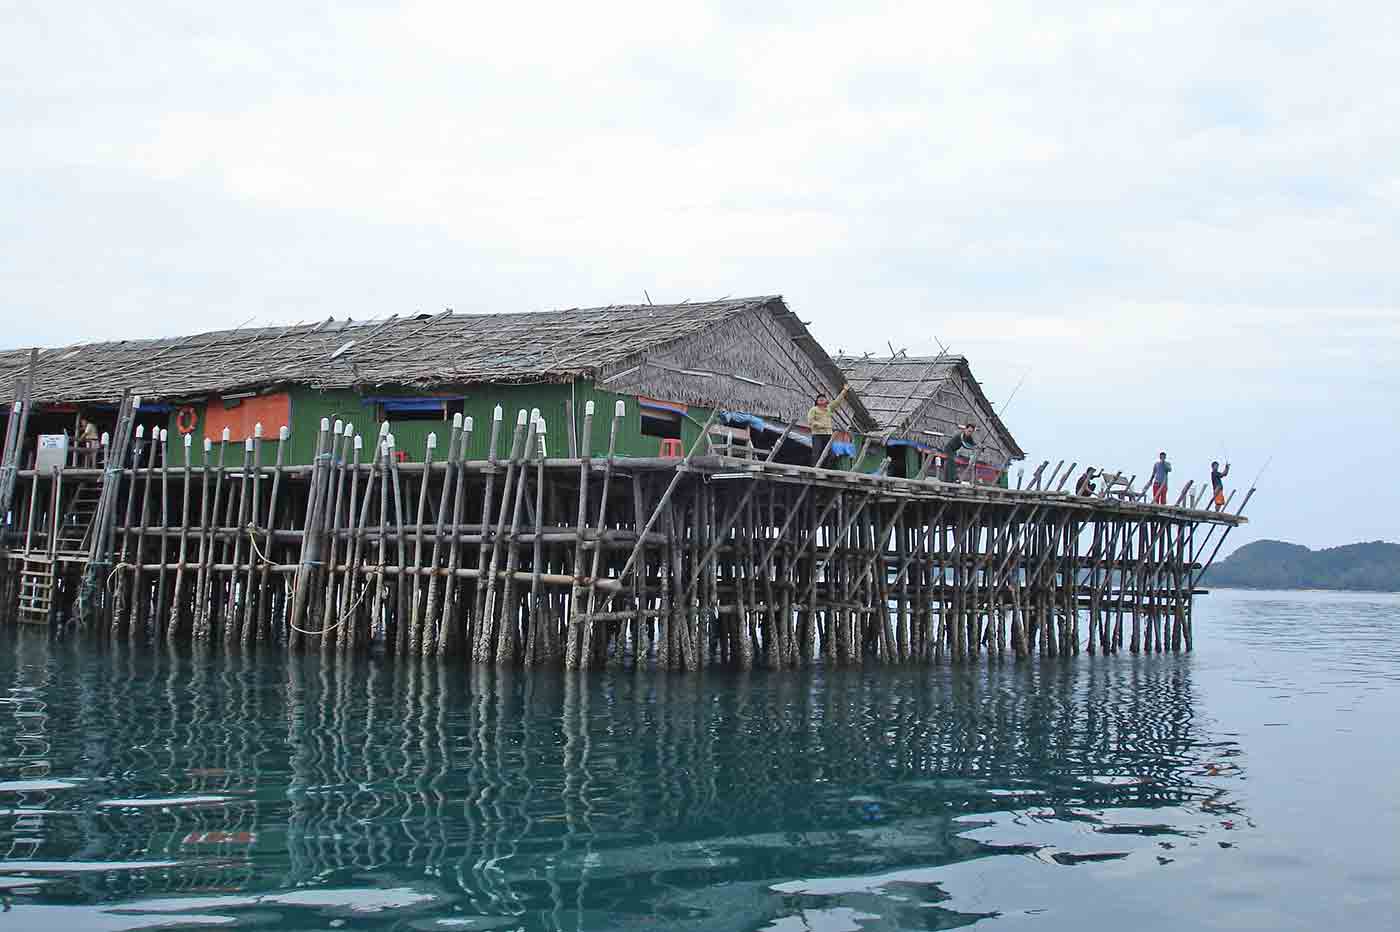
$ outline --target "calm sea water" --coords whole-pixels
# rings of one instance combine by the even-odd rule
[[[0,929],[136,930],[177,928],[469,930],[682,929],[847,932],[980,926],[990,929],[1395,929],[1400,889],[1400,596],[1218,592],[1198,604],[1197,652],[1190,657],[1090,658],[986,667],[767,674],[534,676],[367,659],[344,662],[271,653],[226,657],[56,644],[19,632],[0,642]]]

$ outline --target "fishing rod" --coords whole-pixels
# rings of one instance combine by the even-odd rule
[[[1262,476],[1272,462],[1273,457],[1272,453],[1267,459],[1250,485],[1250,490],[1252,491],[1257,488],[1257,485]]]
[[[1004,417],[1006,410],[1024,383],[1032,368],[1028,366],[1026,370],[1022,375],[1020,379],[1007,399],[1001,406],[1001,410],[997,412],[999,417]]]

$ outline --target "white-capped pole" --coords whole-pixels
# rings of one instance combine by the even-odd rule
[[[163,444],[168,440],[168,430],[162,428],[160,431],[160,440]]]
[[[427,438],[427,449],[435,449],[437,445],[437,437],[435,432],[430,432]]]
[[[544,435],[546,432],[546,426],[545,419],[541,416],[537,418],[537,431],[540,435]]]
[[[361,451],[363,448],[363,436],[358,434],[354,436],[353,443],[355,451]]]
[[[457,429],[461,428],[463,424],[463,415],[460,411],[453,414],[453,427]]]
[[[340,419],[336,419],[333,426],[333,433],[338,436],[342,435],[344,432],[345,423]]]
[[[592,400],[587,400],[585,407],[585,414],[592,416],[595,412],[595,402]]]
[[[279,440],[284,441],[288,439],[290,432],[288,427],[284,425],[279,428]]]
[[[615,417],[624,417],[626,408],[624,401],[618,400],[615,404]]]
[[[537,420],[541,417],[541,413],[539,408],[532,408],[530,412],[530,417],[532,421]]]
[[[222,431],[221,439],[223,443],[229,442],[231,438],[231,432],[230,428],[226,427]]]
[[[389,421],[385,421],[380,424],[379,436],[383,438],[387,437],[389,433]]]
[[[264,433],[262,424],[260,421],[255,423],[254,430],[254,434],[255,438],[261,439]]]
[[[520,409],[517,418],[517,426],[522,427],[526,426],[529,413],[524,409]]]
[[[245,439],[245,452],[252,453],[254,448],[254,440],[251,436]]]
[[[141,396],[135,395],[132,399],[132,410],[134,411],[140,408],[141,404]]]
[[[495,405],[493,413],[493,419],[496,421],[502,421],[504,417],[502,405]]]
[[[330,423],[330,419],[323,417],[320,423],[320,430],[324,432],[329,430],[331,425]]]
[[[206,437],[203,442],[203,449],[206,455],[206,456],[211,452],[212,446],[212,441]]]
[[[140,439],[145,437],[145,425],[137,425],[135,433],[136,438]]]
[[[184,447],[187,451],[191,449],[192,446],[193,436],[192,434],[185,434],[183,438]]]
[[[110,442],[110,434],[107,432],[103,432],[101,436],[100,441],[101,446],[105,447],[109,446]]]
[[[472,431],[474,428],[474,419],[470,416],[465,417],[463,427],[465,431]]]

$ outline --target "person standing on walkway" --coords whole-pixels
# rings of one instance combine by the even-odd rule
[[[974,433],[975,429],[972,424],[960,425],[958,429],[943,447],[944,462],[942,479],[947,482],[957,482],[957,455],[963,448],[975,448]]]
[[[1167,455],[1164,451],[1159,453],[1159,460],[1152,465],[1152,488],[1153,504],[1167,504],[1168,478],[1172,468],[1167,459]]]
[[[822,455],[830,443],[833,431],[833,414],[844,402],[849,390],[849,385],[845,385],[835,399],[829,401],[825,394],[818,394],[815,398],[815,403],[809,410],[807,417],[812,443],[811,466],[819,466]]]
[[[1223,478],[1229,475],[1230,464],[1226,463],[1223,472],[1218,461],[1212,461],[1211,466],[1212,501],[1217,512],[1222,512],[1226,499],[1223,489]]]
[[[80,416],[78,422],[78,431],[77,442],[81,464],[89,469],[97,466],[97,456],[100,445],[100,436],[96,425],[85,417]]]

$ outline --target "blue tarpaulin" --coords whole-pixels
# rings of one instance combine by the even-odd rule
[[[725,424],[733,426],[741,426],[761,431],[768,431],[772,429],[763,418],[750,414],[741,412],[722,412],[721,419]]]
[[[367,396],[362,399],[362,403],[367,405],[376,404],[382,405],[387,413],[404,412],[404,413],[442,411],[443,403],[462,399],[466,396],[418,397],[388,396]]]
[[[137,409],[138,413],[167,413],[175,409],[174,404],[155,402],[142,402]],[[104,402],[98,402],[83,406],[94,410],[113,411],[118,410],[118,405]]]

